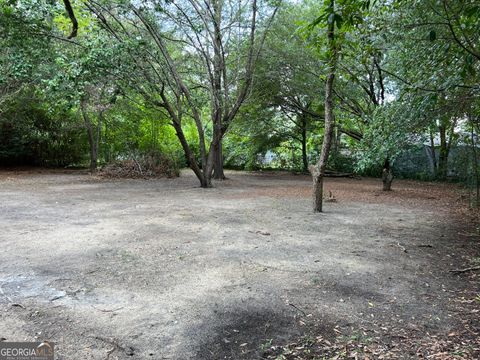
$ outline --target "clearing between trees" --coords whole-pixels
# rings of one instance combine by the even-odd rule
[[[311,177],[276,173],[226,172],[228,180],[215,183],[215,188],[201,189],[192,173],[182,172],[181,178],[152,180],[105,180],[77,171],[4,171],[0,173],[0,242],[0,337],[8,342],[48,338],[55,342],[57,359],[242,359],[273,358],[283,353],[287,359],[314,358],[306,350],[331,357],[358,354],[359,358],[383,359],[428,357],[432,359],[478,358],[479,307],[477,271],[449,272],[477,266],[478,236],[466,225],[469,214],[460,188],[447,184],[397,180],[393,192],[382,192],[380,179],[325,179],[325,193],[329,199],[322,214],[311,213]]]

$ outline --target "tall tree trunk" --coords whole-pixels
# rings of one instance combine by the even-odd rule
[[[102,133],[102,128],[105,121],[104,120],[104,114],[101,110],[98,114],[97,126],[96,127],[95,146],[95,171],[98,165],[98,157],[100,150],[100,144]]]
[[[218,180],[222,180],[226,179],[224,172],[223,151],[222,139],[220,139],[219,143],[215,149],[214,158],[214,179]]]
[[[96,171],[98,164],[98,150],[95,146],[91,146],[90,157],[90,171],[95,172],[97,172]]]
[[[391,189],[391,185],[394,177],[393,174],[390,164],[390,162],[388,158],[386,158],[383,167],[382,177],[383,187],[383,191],[390,191]]]
[[[332,20],[328,25],[328,34],[327,32],[329,54],[328,69],[325,88],[325,119],[324,136],[320,158],[316,165],[310,167],[313,180],[313,212],[322,212],[323,198],[323,184],[326,167],[332,142],[334,126],[335,124],[333,98],[333,88],[336,71],[337,54],[337,50],[335,42],[335,24]],[[333,12],[335,8],[335,0],[330,0],[330,6]]]
[[[111,149],[109,143],[109,129],[108,124],[109,123],[105,122],[104,139],[104,143],[106,144],[105,149],[104,155],[105,157],[105,161],[106,163],[110,163],[111,159]]]
[[[215,164],[216,150],[218,146],[218,143],[220,139],[214,137],[210,146],[208,154],[205,168],[201,170],[203,170],[205,184],[206,185],[201,187],[212,187],[212,181],[214,168]]]
[[[471,146],[473,158],[472,161],[472,167],[473,177],[475,184],[475,200],[473,203],[474,208],[479,206],[480,194],[480,176],[479,171],[478,160],[475,137],[475,133],[473,124],[470,113],[468,117],[472,125],[471,126]]]
[[[223,97],[227,95],[222,93],[222,76],[226,66],[223,62],[222,35],[222,16],[223,0],[212,0],[213,14],[213,30],[214,34],[213,43],[213,51],[214,55],[213,59],[212,104],[212,120],[214,128],[214,139],[215,145],[213,148],[214,154],[214,173],[213,177],[217,180],[224,180],[225,178],[223,166],[222,129],[223,116],[225,104]]]
[[[303,113],[302,116],[302,123],[301,121],[302,128],[301,130],[302,150],[303,171],[308,173],[308,167],[307,146],[307,128],[306,130],[307,124],[306,117]]]
[[[100,138],[101,130],[101,124],[102,114],[99,115],[97,127],[95,128],[89,116],[85,101],[81,99],[80,106],[87,134],[88,144],[89,142],[90,161],[90,165],[89,167],[92,172],[96,171],[98,163],[98,150]]]
[[[447,129],[445,125],[439,126],[440,144],[439,155],[438,168],[437,177],[442,180],[444,180],[447,178],[448,168],[448,157],[449,151],[447,139]]]
[[[200,183],[202,188],[211,188],[212,186],[211,180],[211,176],[204,173],[202,178],[200,179]]]
[[[436,156],[435,145],[435,141],[433,131],[430,130],[430,154],[432,163],[433,171],[433,176],[436,177],[437,177],[437,171],[438,169]]]

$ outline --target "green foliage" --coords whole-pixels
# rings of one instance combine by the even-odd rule
[[[341,172],[353,173],[357,170],[355,167],[355,159],[351,156],[346,155],[339,152],[333,152],[329,158],[327,168],[333,170]]]
[[[314,21],[309,24],[309,28],[312,29],[318,26],[325,27],[329,25],[334,24],[338,30],[348,31],[364,21],[364,15],[371,5],[371,0],[324,0],[320,10],[320,14]]]
[[[84,158],[86,151],[84,131],[76,125],[73,114],[69,112],[58,112],[52,115],[44,108],[41,99],[34,97],[31,92],[21,94],[14,100],[8,102],[3,105],[3,112],[0,118],[0,165],[20,165],[65,166],[79,164]]]
[[[405,109],[401,102],[394,102],[376,110],[364,134],[361,144],[362,148],[361,157],[357,164],[357,169],[362,170],[376,163],[383,163],[384,159],[388,158],[393,162],[399,156],[406,144],[408,144],[409,136],[414,128],[406,129],[404,121],[394,121],[402,116]]]

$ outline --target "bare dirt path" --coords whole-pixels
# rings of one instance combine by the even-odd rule
[[[479,239],[461,222],[466,213],[449,211],[449,205],[463,205],[462,195],[454,186],[396,180],[393,193],[380,192],[380,181],[375,179],[328,179],[326,187],[337,201],[326,204],[325,214],[310,213],[309,177],[275,173],[270,174],[229,172],[229,180],[215,184],[215,189],[199,189],[194,177],[187,171],[178,179],[105,181],[77,172],[27,171],[23,172],[5,171],[0,173],[0,337],[9,341],[48,339],[56,342],[57,359],[256,359],[273,346],[290,342],[309,333],[330,340],[341,334],[379,336],[392,348],[401,349],[402,338],[429,339],[448,336],[461,342],[463,331],[478,332],[478,310],[474,298],[479,292],[476,273],[454,275],[448,271],[468,265]],[[418,358],[418,348],[410,352],[401,351],[398,358]],[[476,352],[475,348],[466,340],[465,358]]]

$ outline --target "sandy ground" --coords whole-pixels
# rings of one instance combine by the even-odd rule
[[[440,336],[451,333],[469,318],[478,320],[478,315],[462,314],[457,304],[472,294],[472,275],[454,275],[448,271],[466,266],[479,241],[462,223],[462,214],[448,210],[465,201],[454,186],[397,180],[391,193],[380,192],[381,184],[377,179],[327,179],[326,187],[337,201],[326,203],[324,214],[310,213],[310,182],[308,177],[295,175],[228,172],[229,180],[217,183],[214,189],[200,189],[189,171],[177,179],[104,181],[78,172],[27,171],[23,172],[5,171],[0,173],[0,338],[9,341],[47,339],[56,342],[57,359],[254,359],[262,356],[262,349],[271,345],[284,343],[310,332],[329,338],[338,333],[362,329],[382,331],[384,337],[394,338],[400,329],[407,329],[418,337]],[[416,358],[411,354],[404,354],[405,358]]]

